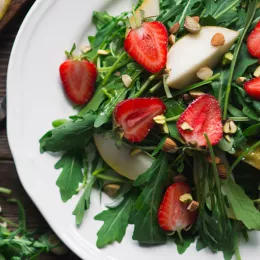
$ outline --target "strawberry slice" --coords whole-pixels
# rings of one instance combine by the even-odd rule
[[[164,104],[160,99],[156,98],[133,98],[135,99],[130,99],[123,101],[117,105],[114,112],[114,116],[117,123],[122,129],[124,133],[125,138],[132,142],[139,142],[145,139],[149,132],[151,128],[153,128],[155,124],[153,120],[154,117],[163,114],[167,108]]]
[[[207,146],[207,143],[204,134],[207,134],[212,145],[216,145],[221,139],[223,135],[221,115],[221,111],[220,106],[218,102],[212,95],[204,94],[191,103],[181,116],[177,123],[177,127],[180,133],[186,142],[194,145],[203,146]]]
[[[191,190],[188,184],[183,182],[177,182],[170,186],[167,190],[164,197],[159,209],[158,214],[158,222],[162,229],[166,231],[180,231],[189,227],[196,222],[197,212],[191,212],[186,209],[188,205],[180,201],[180,196],[187,193],[191,193]]]
[[[167,59],[168,35],[166,27],[160,22],[155,21],[153,22],[144,22],[140,27],[135,29],[131,29],[124,43],[124,47],[127,53],[138,63],[142,66],[148,71],[152,73],[156,73],[160,71],[165,67]]]
[[[254,78],[248,81],[244,84],[244,88],[247,94],[252,97],[252,98],[256,100],[260,100],[260,78]]]
[[[258,22],[254,29],[250,34],[247,40],[247,45],[249,53],[254,57],[260,59],[260,47],[259,49],[260,43],[260,22]]]
[[[92,97],[94,93],[94,88],[97,77],[97,73],[96,66],[88,61],[84,60],[68,60],[62,64],[61,63],[60,70],[60,76],[66,93],[68,97],[73,103],[77,104],[82,105],[88,102]]]

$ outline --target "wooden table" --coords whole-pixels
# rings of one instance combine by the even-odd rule
[[[6,127],[5,122],[0,124],[0,186],[13,190],[13,196],[20,199],[24,206],[27,214],[27,221],[29,229],[34,229],[39,226],[48,228],[48,225],[30,199],[21,185],[15,167],[8,144],[6,132]],[[7,67],[12,46],[19,27],[34,0],[31,0],[25,5],[15,18],[7,26],[0,34],[0,99],[6,92],[6,79]],[[6,202],[4,198],[0,196],[0,204],[3,212],[2,216],[14,221],[17,221],[18,217],[17,214],[18,214],[16,205],[11,204]],[[57,256],[51,253],[43,256],[40,259],[46,260],[55,259],[71,260],[80,259],[70,252],[65,256]]]

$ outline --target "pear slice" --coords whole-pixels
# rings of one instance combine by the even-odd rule
[[[133,16],[129,17],[130,27],[134,29],[142,22],[142,15],[140,10],[142,10],[144,13],[144,18],[153,17],[157,17],[160,13],[160,5],[159,0],[144,0],[143,2],[135,12],[135,17]],[[126,34],[126,35],[128,34],[130,30],[128,28]]]
[[[103,137],[105,136],[95,134],[94,139],[95,143],[100,155],[103,159],[113,170],[129,179],[134,180],[140,175],[150,168],[153,162],[153,159],[144,153],[140,153],[136,155],[132,156],[130,155],[131,149],[126,146],[122,145],[120,149],[115,145],[115,141],[108,137]]]
[[[12,0],[0,0],[0,20],[3,18],[7,11],[10,5],[11,1]]]
[[[188,34],[183,37],[172,46],[168,53],[167,62],[166,68],[170,71],[169,76],[167,80],[167,84],[171,87],[176,89],[180,89],[193,83],[199,80],[196,75],[198,70],[204,67],[209,67],[212,69],[220,62],[224,54],[229,51],[229,50],[236,40],[239,34],[239,32],[222,27],[212,26],[206,26],[201,28],[201,31],[197,34]],[[225,41],[224,45],[220,46],[215,46],[211,45],[211,41],[213,37],[216,33],[220,33],[224,35]]]

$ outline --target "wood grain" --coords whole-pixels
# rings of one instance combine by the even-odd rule
[[[25,208],[27,217],[27,225],[29,230],[33,230],[38,227],[43,227],[47,229],[50,229],[48,225],[41,215],[40,213],[26,193],[21,184],[18,177],[9,147],[7,139],[6,126],[5,121],[0,124],[0,186],[11,189],[13,192],[12,196],[21,200]],[[0,24],[0,31],[15,14],[23,7],[21,11],[6,27],[0,34],[0,98],[6,94],[6,77],[8,62],[15,37],[25,15],[28,11],[34,0],[13,0],[13,4],[6,17]],[[17,206],[7,202],[6,198],[0,196],[0,204],[2,208],[2,216],[16,222],[18,218]],[[76,255],[70,252],[64,256],[58,256],[51,253],[43,255],[39,258],[42,260],[75,260],[79,259]]]

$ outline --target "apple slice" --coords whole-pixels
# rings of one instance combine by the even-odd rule
[[[135,12],[135,19],[132,15],[129,19],[131,28],[135,29],[138,25],[139,24],[141,24],[142,17],[140,9],[141,10],[144,12],[144,18],[153,17],[157,17],[160,13],[160,5],[159,0],[144,0],[143,2]],[[128,28],[126,34],[127,35],[130,30]]]
[[[153,159],[147,155],[143,153],[138,154],[134,156],[130,156],[131,149],[126,146],[122,145],[120,149],[115,145],[115,141],[110,138],[95,134],[94,137],[95,143],[100,155],[103,159],[113,170],[129,179],[134,180],[140,175],[150,168],[153,162]]]
[[[229,50],[236,40],[239,34],[239,32],[222,27],[212,26],[206,26],[201,28],[201,31],[197,34],[187,34],[173,45],[169,51],[167,59],[167,63],[166,67],[171,71],[167,80],[167,84],[171,87],[176,89],[180,89],[193,83],[199,80],[196,75],[197,71],[202,68],[207,66],[213,69],[221,60],[224,54],[229,51]],[[221,46],[215,46],[211,45],[211,41],[213,37],[216,33],[220,33],[224,35],[225,43]]]

